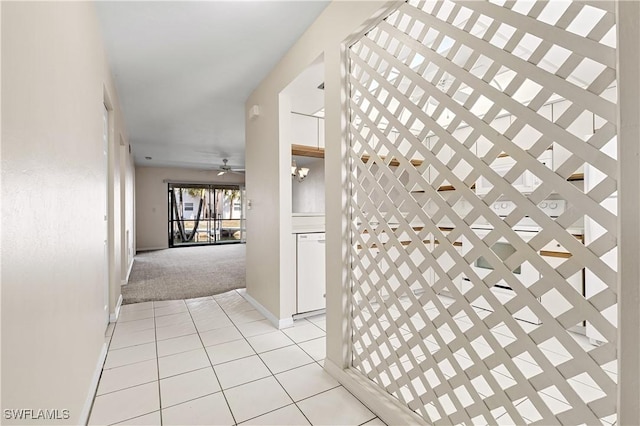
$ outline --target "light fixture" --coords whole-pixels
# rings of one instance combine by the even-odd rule
[[[307,176],[309,172],[309,168],[303,167],[298,168],[296,164],[295,160],[293,160],[291,166],[291,172],[292,178],[295,178],[298,182],[302,182]]]
[[[249,119],[252,120],[253,120],[260,116],[260,106],[258,105],[253,105],[249,110]]]

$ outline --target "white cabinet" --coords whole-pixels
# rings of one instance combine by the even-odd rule
[[[318,123],[316,118],[301,114],[291,113],[292,137],[292,144],[293,144],[317,147],[318,142]]]
[[[292,137],[291,143],[297,145],[311,146],[317,148],[324,147],[324,118],[295,113],[291,113],[291,139]]]
[[[297,236],[296,291],[296,313],[304,313],[324,309],[326,305],[325,300],[326,285],[325,282],[325,233],[304,233]]]

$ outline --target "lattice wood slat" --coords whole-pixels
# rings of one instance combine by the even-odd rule
[[[597,2],[572,2],[561,7],[545,1],[447,1],[407,2],[350,47],[350,147],[352,308],[353,366],[431,423],[611,423],[616,421],[616,327],[603,312],[616,309],[616,268],[605,258],[617,249],[617,216],[605,204],[616,195],[618,163],[609,151],[616,138],[615,55],[615,14],[610,5]],[[588,295],[571,283],[586,270],[602,283],[598,291]],[[587,242],[573,236],[577,224],[596,223],[600,232]],[[586,323],[598,332],[602,344],[595,347],[575,332]],[[540,206],[548,200],[564,200],[568,207],[554,218]],[[598,177],[589,188],[570,180],[585,167]],[[542,254],[550,244],[570,252],[552,262]],[[504,218],[496,214],[492,205],[507,199],[515,206]],[[516,184],[526,174],[540,182],[525,193]],[[520,223],[525,219],[538,227],[538,233],[523,234]],[[515,250],[504,257],[493,248],[504,242]],[[493,269],[484,275],[474,265],[483,260]],[[498,172],[495,165],[510,157],[508,169]],[[553,150],[553,164],[541,163]],[[527,269],[527,277],[514,271]],[[501,286],[512,290],[495,292]]]

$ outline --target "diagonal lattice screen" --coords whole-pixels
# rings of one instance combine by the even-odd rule
[[[613,424],[616,420],[617,359],[616,348],[617,165],[616,156],[616,38],[614,2],[529,1],[408,1],[349,48],[351,202],[352,366],[429,422],[450,424]]]

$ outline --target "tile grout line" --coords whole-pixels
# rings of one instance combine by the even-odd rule
[[[265,412],[251,418],[244,420],[246,422],[256,418],[270,413],[291,405],[295,405],[296,407],[307,421],[308,423],[312,425],[311,421],[307,417],[281,383],[273,372],[260,356],[255,349],[248,340],[248,339],[237,326],[233,320],[229,317],[233,324],[243,337],[247,344],[251,347],[255,354],[262,363],[271,374],[271,376],[290,399],[292,402],[292,404],[288,404],[282,407],[279,407],[273,410]],[[258,380],[262,380],[269,377],[269,376],[238,385],[237,387],[250,383],[257,382]],[[294,345],[299,347],[296,342],[292,339],[285,333],[278,329],[276,330],[280,331],[288,338],[292,341]],[[302,366],[298,366],[286,371],[289,371]],[[278,348],[271,350],[274,351],[282,348]],[[293,345],[289,345],[284,347],[294,346]],[[271,351],[266,351],[262,353],[270,352]],[[313,356],[309,358],[313,360]],[[254,335],[249,337],[255,337]],[[262,334],[267,334],[266,332]],[[247,300],[243,298],[243,300]],[[306,352],[302,351],[306,354]]]
[[[310,425],[314,426],[305,414],[300,408],[297,403],[278,379],[271,369],[262,359],[258,354],[259,358],[264,365],[271,374],[271,376],[285,393],[300,412]],[[245,422],[256,418],[270,413],[291,405],[290,403],[286,405],[275,409],[246,420]],[[290,371],[301,366],[299,366],[285,371]],[[293,343],[297,346],[295,342]],[[304,365],[309,365],[308,363]],[[284,373],[283,372],[277,374]]]
[[[220,393],[222,392],[220,389],[219,391],[213,392],[198,396],[198,397],[191,398],[187,400],[164,407],[165,408],[171,408],[188,403],[196,400]]]
[[[271,374],[274,379],[283,390],[288,397],[289,397],[292,402],[291,404],[288,404],[282,407],[279,407],[273,410],[268,411],[259,415],[245,420],[244,422],[247,422],[251,420],[268,414],[289,406],[294,405],[307,421],[310,425],[311,423],[306,416],[298,406],[291,396],[280,382],[278,379],[268,366],[260,356],[260,355],[253,346],[248,340],[248,337],[244,336],[244,334],[239,330],[245,340],[249,345],[258,357],[263,364]],[[293,344],[284,346],[285,347],[293,346],[294,345],[298,345],[285,333],[283,333],[288,339],[292,341]],[[261,353],[265,353],[277,350],[283,347],[277,348],[267,351]],[[242,299],[246,301],[246,300],[236,289],[236,293],[239,294]],[[263,334],[261,334],[254,336],[250,337],[254,337],[258,336]],[[279,328],[276,330],[282,332]],[[253,381],[261,380],[265,378],[263,378]],[[268,333],[263,333],[264,335]],[[234,325],[236,325],[235,323],[234,321]],[[250,383],[252,382],[247,382]],[[242,385],[237,385],[240,386]]]
[[[160,381],[160,371],[159,364],[158,349],[157,330],[156,325],[155,308],[155,304],[153,301],[154,313],[153,319],[154,325],[155,346],[156,356],[157,378],[158,396],[159,407],[160,425],[162,426],[163,422],[162,405],[161,386]]]
[[[117,320],[114,326],[110,336],[104,336],[108,337],[107,348],[107,354],[106,356],[100,372],[100,376],[96,387],[95,394],[91,403],[91,407],[90,407],[87,419],[87,423],[91,422],[91,417],[96,400],[100,395],[97,394],[105,369],[104,366],[106,364],[106,360],[108,356],[109,350],[117,324]],[[108,323],[107,330],[110,325]]]
[[[156,381],[157,381],[157,379],[155,380],[151,380],[146,382],[140,383],[110,391],[99,395],[96,395],[96,397],[100,396],[104,396],[108,395],[122,391],[134,388],[140,386],[147,385]],[[151,361],[153,360],[149,360],[147,361]]]
[[[216,372],[208,352],[200,334],[196,327],[197,334],[209,363],[212,370],[220,388],[220,392],[224,399],[230,414],[231,414],[232,418],[234,424],[237,424],[234,413],[231,409],[230,405],[225,394],[221,383]],[[184,303],[187,305],[188,312],[193,322],[195,328],[195,322],[188,304]],[[217,301],[213,299],[216,305],[220,306]]]
[[[234,386],[229,388],[231,389],[250,383],[270,377],[273,377],[291,400],[293,403],[266,412],[251,418],[243,421],[247,421],[273,412],[291,405],[295,405],[297,409],[301,412],[307,421],[309,420],[300,409],[289,393],[284,388],[271,369],[265,364],[260,355],[251,344],[248,340],[248,337],[243,334],[240,330],[237,323],[231,317],[227,311],[215,299],[211,299],[221,308],[222,311],[242,337],[228,342],[219,343],[215,345],[205,346],[200,335],[202,333],[196,328],[196,333],[173,337],[168,339],[163,340],[168,340],[197,334],[201,344],[204,349],[210,364],[211,369],[213,368],[215,374],[215,368],[206,349],[209,347],[213,347],[231,342],[244,340],[249,346],[253,350],[254,354],[245,357],[241,357],[218,364],[216,365],[222,365],[240,359],[242,359],[257,355],[260,360],[270,374],[271,375]],[[268,353],[285,347],[296,346],[306,355],[312,360],[311,362],[284,370],[277,373],[279,374],[294,370],[295,369],[314,364],[318,364],[322,368],[321,362],[317,360],[301,347],[300,344],[325,337],[326,338],[326,332],[312,322],[307,320],[307,322],[310,322],[316,327],[322,331],[325,335],[312,339],[307,340],[300,342],[295,341],[285,333],[283,333],[291,343],[283,347],[271,349],[261,353]],[[156,359],[158,371],[158,379],[159,393],[160,391],[159,362],[160,355],[159,357],[157,334],[157,329],[156,316],[153,317],[154,325],[154,331],[156,334],[155,347],[156,345]],[[235,423],[235,417],[232,412],[225,394],[225,390],[229,390],[227,389],[223,389],[216,373],[216,378],[220,387],[220,391],[223,395]],[[195,321],[193,318],[193,314],[185,300],[181,301],[187,305],[187,311],[177,313],[188,313],[193,324],[195,325]],[[190,401],[217,393],[217,392],[216,392],[200,396],[187,401],[172,405],[173,406],[183,404]],[[340,387],[339,383],[337,386],[302,399],[302,401],[335,388]],[[261,320],[254,320],[240,323],[240,325],[248,324],[248,323],[260,321]],[[168,407],[163,407],[160,400],[160,410],[161,422],[162,420],[162,409]],[[189,352],[191,351],[183,351],[173,354],[167,355],[165,356],[177,355],[181,353]],[[269,333],[262,333],[250,337],[255,337],[267,334]],[[184,373],[183,373],[169,377],[174,377]],[[124,365],[131,365],[136,363],[126,364]],[[135,417],[140,417],[147,414],[145,414]],[[129,347],[120,348],[121,349],[125,349]],[[195,369],[194,371],[201,370],[199,369]],[[164,317],[168,315],[160,315]],[[214,331],[215,329],[206,331]],[[282,331],[277,329],[274,331]],[[141,345],[133,345],[132,347]],[[142,363],[146,361],[138,361]],[[205,369],[209,367],[200,368]],[[239,320],[243,320],[240,317]]]
[[[332,388],[304,398],[297,402],[293,400],[293,399],[276,376],[268,366],[264,362],[258,353],[256,351],[256,354],[271,374],[271,375],[276,381],[293,402],[296,407],[310,424],[313,425],[311,421],[307,417],[298,405],[298,402],[306,400],[321,394],[332,390],[343,386],[340,384]],[[294,345],[296,346],[312,359],[312,362],[288,369],[278,373],[279,374],[309,365],[318,364],[322,368],[319,361],[315,360],[315,358],[308,353],[301,347],[300,347],[299,343],[303,343],[316,339],[311,339],[300,342],[296,342],[289,336],[283,332],[284,335],[288,338],[293,341]],[[286,407],[292,404],[289,404],[275,409],[246,420],[244,422],[254,419]],[[317,337],[319,338],[326,337],[326,331],[321,329],[320,327],[305,318],[305,319],[323,332],[324,336]],[[361,424],[364,424],[378,417],[372,411],[373,417],[365,421]],[[241,386],[245,384],[255,382],[266,378],[269,376],[258,379],[236,386],[237,387]],[[243,337],[252,348],[255,351],[250,343],[241,331],[238,329]],[[265,353],[277,350],[282,348],[277,348],[270,351],[262,352]],[[238,328],[233,320],[232,319],[233,324]],[[361,404],[363,403],[356,398]],[[287,347],[293,345],[288,345]],[[349,392],[349,394],[354,395]]]
[[[338,385],[334,387],[315,394],[302,399],[300,401],[294,402],[298,408],[303,414],[309,423],[313,425],[311,422],[297,404],[300,402],[307,400],[311,398],[338,388],[342,387],[370,412],[373,414],[373,417],[358,425],[361,426],[377,418],[377,415],[369,409],[354,395],[345,388],[342,384],[338,383]],[[301,347],[299,343],[305,343],[316,339],[312,339],[301,342],[295,342],[296,345],[316,363],[324,370],[323,366],[319,363],[321,362],[316,360],[312,355],[308,353]],[[319,328],[316,324],[305,318],[309,322]],[[326,331],[321,329],[325,334],[323,337],[326,338]]]
[[[103,371],[106,370],[110,370],[114,369],[128,366],[141,363],[150,361],[157,357],[156,355],[156,357],[128,363],[120,365],[114,367],[104,368],[103,366]],[[150,342],[143,345],[149,345],[154,343]],[[133,345],[132,347],[123,348],[123,349],[127,349],[135,347]],[[143,346],[141,345],[135,345],[138,346]]]
[[[138,384],[113,391],[105,393],[101,395],[95,395],[91,410],[93,409],[93,404],[95,403],[95,399],[99,396],[107,395],[124,390],[130,389],[135,387],[153,383],[153,381],[149,381],[144,383]],[[150,412],[141,414],[134,417],[117,421],[120,423],[133,419],[147,415],[155,412],[154,410]],[[153,358],[149,359],[131,363],[120,366],[111,368],[112,369],[128,366],[144,362],[148,362],[153,360]],[[109,339],[108,352],[112,352],[109,350],[114,333],[119,321],[116,321],[112,334]],[[144,344],[139,345],[135,345],[117,349],[113,349],[116,351],[122,349],[126,349],[135,346],[140,346]],[[110,370],[103,367],[101,373],[101,380],[103,374],[105,370]],[[150,344],[153,342],[148,342],[146,344]],[[154,319],[153,318],[144,318],[147,319]],[[159,412],[162,410],[158,410]]]
[[[278,378],[260,356],[260,354],[256,352],[256,354],[271,374],[271,377],[273,377],[287,395],[293,402],[296,407],[310,425],[314,425],[309,419],[302,409],[298,406],[298,402],[294,400],[286,389],[282,384]],[[289,345],[283,347],[296,346],[297,347],[310,358],[312,362],[294,367],[277,373],[277,374],[281,374],[290,371],[309,365],[316,363],[316,360],[301,347],[299,346],[298,342],[295,341],[289,336],[281,330],[278,329],[278,331],[282,332],[285,336],[293,342],[293,345]],[[277,408],[249,419],[245,420],[245,422],[270,413],[286,407],[292,404],[289,404],[282,407]],[[300,401],[316,396],[327,391],[323,391],[305,398],[301,399]],[[267,351],[262,353],[267,353],[284,348],[282,347]],[[341,386],[339,383],[336,387],[330,389],[328,390],[334,389]],[[254,382],[265,378],[261,378],[253,381]],[[247,343],[253,348],[248,340]],[[314,340],[315,339],[311,339],[307,341]],[[247,338],[245,336],[245,341]]]
[[[160,412],[162,410],[155,410],[157,411],[153,411],[138,415],[135,416],[127,419],[118,421],[117,423],[112,423],[108,426],[112,426],[116,425],[121,424],[128,421],[142,417],[156,412]]]

